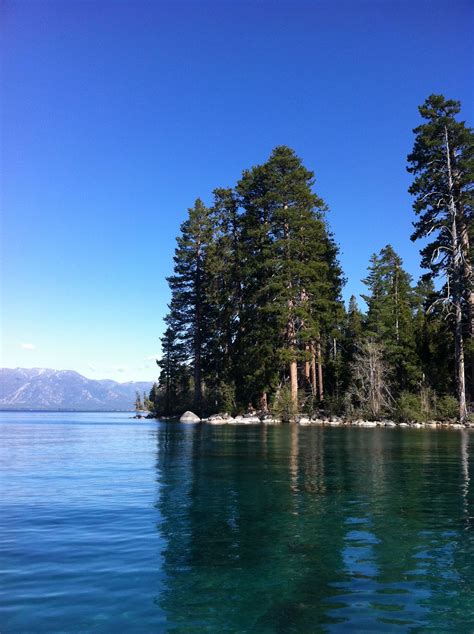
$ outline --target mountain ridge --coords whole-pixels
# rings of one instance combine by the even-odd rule
[[[130,381],[122,383],[108,379],[101,380],[89,379],[74,370],[55,370],[47,368],[0,368],[0,410],[77,411],[131,411],[134,407],[136,391],[149,393],[153,382],[136,382]]]

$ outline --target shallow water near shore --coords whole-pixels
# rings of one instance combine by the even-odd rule
[[[473,495],[474,431],[273,426],[212,426],[130,419],[131,414],[0,413],[0,547],[0,632],[381,632],[474,632],[474,526]]]

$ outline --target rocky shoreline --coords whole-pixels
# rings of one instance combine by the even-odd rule
[[[345,419],[336,416],[330,417],[310,417],[301,415],[296,417],[293,423],[303,426],[355,427],[373,428],[378,427],[397,428],[409,428],[420,429],[424,428],[433,429],[437,428],[442,429],[474,429],[474,423],[461,424],[455,420],[449,421],[438,421],[432,420],[424,422],[398,422],[391,420],[381,420],[373,421],[360,419],[354,420]],[[233,417],[227,414],[216,414],[206,418],[201,418],[192,412],[188,411],[179,418],[179,422],[192,424],[203,423],[218,425],[233,424],[247,424],[251,425],[264,424],[276,425],[285,424],[281,419],[272,416],[268,414],[260,415],[253,413]]]

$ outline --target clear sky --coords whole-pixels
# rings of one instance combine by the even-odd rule
[[[212,188],[233,185],[244,168],[265,161],[274,145],[291,145],[316,175],[316,192],[330,204],[329,223],[341,248],[341,261],[348,280],[344,297],[360,293],[370,254],[390,242],[403,258],[409,272],[418,277],[419,247],[409,241],[412,213],[405,159],[413,144],[412,130],[419,122],[417,107],[432,92],[463,101],[463,117],[472,124],[473,2],[412,0],[251,2],[161,2],[78,0],[13,2],[4,0],[0,9],[2,70],[2,365],[76,370],[92,378],[154,380],[157,373],[155,362],[169,295],[165,277],[172,271],[172,256],[179,227],[196,196],[210,202]]]

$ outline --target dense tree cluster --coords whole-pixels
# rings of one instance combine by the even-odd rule
[[[353,296],[346,310],[340,294],[345,280],[338,259],[338,248],[326,222],[327,205],[313,190],[314,176],[289,147],[277,146],[265,163],[244,171],[235,188],[216,189],[211,207],[198,198],[181,227],[174,258],[174,274],[168,279],[172,295],[162,342],[159,379],[149,397],[158,415],[176,415],[189,408],[202,415],[221,411],[242,412],[252,408],[262,411],[282,409],[288,412],[324,410],[349,416],[360,414],[378,416],[390,411],[405,416],[452,414],[455,393],[461,419],[467,416],[465,382],[472,383],[471,369],[465,370],[465,357],[472,359],[474,297],[472,287],[472,132],[455,118],[460,104],[432,95],[419,110],[427,122],[415,129],[416,138],[408,169],[416,176],[411,187],[417,219],[413,239],[429,236],[432,241],[422,249],[422,265],[430,271],[416,284],[404,269],[402,260],[389,244],[372,256],[365,281],[367,313],[361,313]],[[445,277],[438,291],[433,281],[440,273]]]

